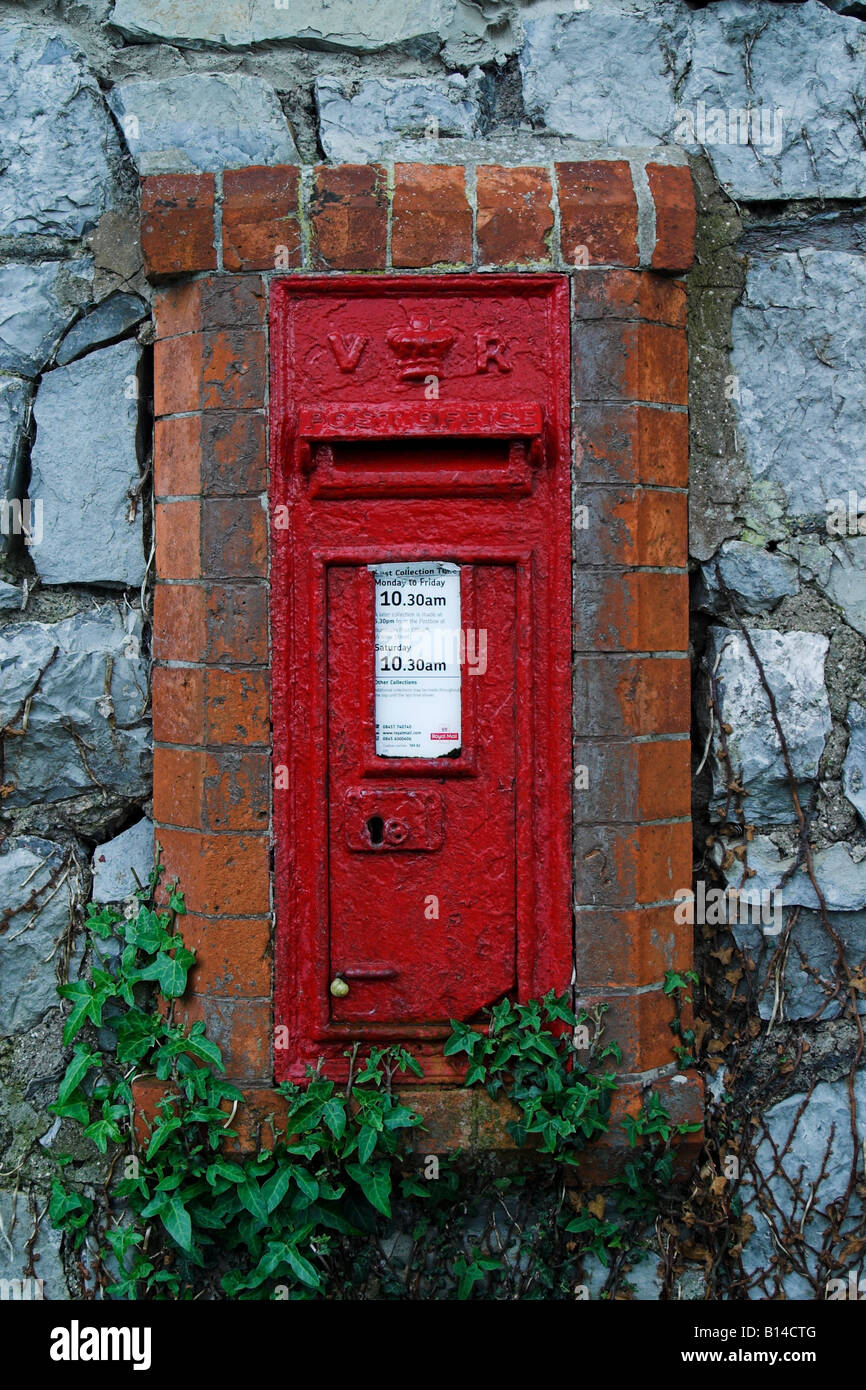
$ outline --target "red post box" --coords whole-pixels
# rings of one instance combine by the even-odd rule
[[[320,1059],[339,1077],[350,1041],[402,1040],[420,1058],[427,1080],[454,1079],[441,1045],[451,1018],[469,1020],[504,996],[521,999],[568,987],[571,976],[571,555],[568,284],[564,276],[298,277],[275,284],[272,296],[272,632],[277,912],[276,1071],[278,1079],[300,1079]]]

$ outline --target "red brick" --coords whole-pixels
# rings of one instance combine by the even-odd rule
[[[233,586],[215,585],[209,588],[207,595],[207,639],[205,649],[205,660],[212,665],[237,664],[266,664],[268,655],[268,629],[267,592],[264,586],[242,585]]]
[[[562,256],[568,264],[617,264],[634,267],[639,263],[637,242],[638,212],[630,167],[626,161],[590,161],[575,163],[557,163],[556,168],[559,196]]]
[[[588,508],[588,526],[578,532],[576,555],[579,563],[586,565],[607,564],[621,566],[685,566],[687,562],[687,502],[686,493],[659,489],[642,489],[615,491],[611,489],[597,490],[587,488],[583,493],[583,505]]]
[[[640,462],[640,479],[642,483],[684,488],[688,486],[689,464],[688,416],[682,412],[665,411],[642,406],[637,410],[638,436],[638,451]]]
[[[315,169],[310,214],[312,241],[311,253],[314,266],[320,268],[355,270],[384,269],[386,262],[387,222],[387,201],[384,167],[376,165],[343,165],[338,167],[320,166]]]
[[[171,174],[152,176],[142,180],[141,201],[141,239],[144,262],[148,273],[155,276],[177,274],[213,269],[217,263],[214,241],[214,175],[209,173],[199,174]]]
[[[690,669],[687,657],[637,657],[609,655],[582,655],[575,658],[575,680],[576,726],[580,729],[591,729],[595,737],[688,733],[690,728]]]
[[[270,759],[266,753],[240,749],[228,749],[218,753],[208,753],[204,771],[204,794],[205,824],[210,831],[229,830],[268,830],[270,803]]]
[[[686,325],[686,291],[683,283],[651,272],[626,269],[601,269],[589,268],[573,279],[575,317],[579,319],[610,318],[632,320],[645,320],[682,328]]]
[[[168,667],[156,665],[152,674],[153,735],[156,742],[172,744],[197,745],[204,741],[204,670],[199,667]]]
[[[156,571],[158,579],[195,579],[201,575],[200,550],[199,502],[192,500],[157,502],[155,510],[156,549]]]
[[[603,1018],[603,1035],[605,1043],[617,1042],[622,1052],[621,1069],[627,1073],[668,1066],[676,1060],[673,1048],[676,1039],[669,1025],[675,1017],[673,1001],[659,989],[640,993],[596,996],[579,992],[576,1008],[591,1011],[594,1005],[603,1004],[607,1006]]]
[[[575,955],[579,965],[579,981],[582,988],[644,985],[663,980],[667,970],[685,970],[691,967],[693,944],[693,927],[675,921],[673,905],[652,907],[616,909],[610,907],[581,909],[575,913]]]
[[[250,834],[207,834],[185,829],[160,828],[157,839],[162,847],[167,881],[178,878],[190,912],[211,916],[256,915],[270,911],[270,880],[267,836]]]
[[[655,269],[686,272],[693,263],[696,225],[696,209],[692,176],[688,166],[672,166],[650,163],[645,167],[655,205],[656,223],[656,242],[651,263]]]
[[[651,903],[672,899],[677,891],[691,885],[692,857],[692,831],[690,822],[684,821],[666,825],[657,823],[642,825],[638,828],[638,849],[636,863],[637,903]]]
[[[690,744],[689,739],[676,739],[641,743],[637,744],[639,794],[636,819],[644,822],[690,816],[691,806]],[[688,886],[679,883],[678,887]]]
[[[270,737],[268,686],[268,674],[263,671],[240,671],[211,668],[206,672],[206,715],[207,739],[209,744],[268,744]]]
[[[664,404],[686,405],[688,396],[687,349],[685,333],[665,325],[643,322],[621,322],[610,320],[588,320],[579,324],[575,334],[575,393],[577,398],[588,401],[621,399]]]
[[[158,746],[154,747],[153,772],[153,816],[156,824],[186,827],[196,829],[202,827],[205,755],[203,751]]]
[[[154,487],[157,498],[198,495],[201,484],[201,415],[192,415],[156,419],[154,427]]]
[[[156,416],[195,412],[201,409],[202,342],[200,334],[191,334],[179,337],[157,340],[154,347],[154,411]]]
[[[203,330],[216,329],[232,329],[261,327],[264,323],[266,308],[266,293],[262,276],[254,274],[223,274],[209,277],[201,282],[201,326]]]
[[[299,170],[293,166],[254,167],[225,171],[223,178],[222,237],[224,267],[229,271],[257,269],[289,269],[301,264],[298,207]]]
[[[550,235],[554,224],[552,205],[552,185],[548,171],[541,167],[509,168],[496,165],[478,166],[476,177],[477,197],[477,235],[480,261],[482,265],[501,266],[545,262],[551,259]]]
[[[267,916],[251,918],[207,918],[187,914],[178,923],[185,945],[196,952],[196,963],[190,974],[190,990],[196,994],[214,994],[219,996],[266,997],[271,990],[271,922]]]
[[[154,603],[154,654],[157,660],[201,661],[206,641],[206,629],[204,591],[198,586],[191,584],[170,584],[158,583],[155,590]]]
[[[418,268],[446,264],[470,264],[472,260],[472,214],[466,197],[464,168],[460,167],[396,164],[392,227],[392,264],[399,268]]]
[[[267,487],[267,452],[264,414],[250,412],[228,412],[210,411],[203,416],[201,477],[203,492],[207,495],[261,494]]]
[[[202,365],[202,377],[203,405],[205,409],[260,409],[265,401],[266,371],[265,338],[260,330],[232,330],[210,331],[203,334]]]
[[[688,821],[671,824],[655,823],[640,825],[585,825],[576,827],[575,845],[576,903],[589,906],[628,907],[671,900],[678,890],[691,884],[691,827]]]
[[[637,493],[638,513],[638,542],[636,563],[648,566],[685,566],[687,562],[688,524],[686,493],[651,489]],[[671,593],[682,594],[683,590],[674,583]]]
[[[201,281],[192,281],[169,285],[157,293],[154,304],[154,316],[157,338],[165,338],[199,331],[201,324]]]
[[[201,996],[192,995],[184,999],[177,1012],[182,1020],[188,1024],[203,1020],[209,1038],[220,1047],[227,1077],[243,1082],[247,1078],[259,1080],[269,1079],[271,1075],[272,1008],[270,1000],[215,996],[210,994]]]
[[[202,505],[202,572],[206,578],[250,578],[265,577],[267,573],[267,516],[259,498],[206,499]]]
[[[576,584],[577,604],[575,640],[578,648],[587,651],[661,651],[686,650],[688,643],[688,576],[642,571],[629,573],[617,571],[586,571],[579,574]]]

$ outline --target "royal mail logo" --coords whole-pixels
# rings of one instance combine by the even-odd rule
[[[439,740],[444,741],[457,739],[458,735],[457,731],[450,732],[440,731],[430,732],[430,740]]]

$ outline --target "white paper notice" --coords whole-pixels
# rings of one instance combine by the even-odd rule
[[[406,757],[439,757],[461,747],[460,601],[460,566],[450,562],[422,561],[370,565],[376,584],[375,661],[375,702],[376,754],[383,756]]]

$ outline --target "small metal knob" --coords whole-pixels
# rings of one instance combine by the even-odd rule
[[[349,994],[349,985],[342,977],[337,976],[330,982],[330,994],[336,998],[343,998]]]

